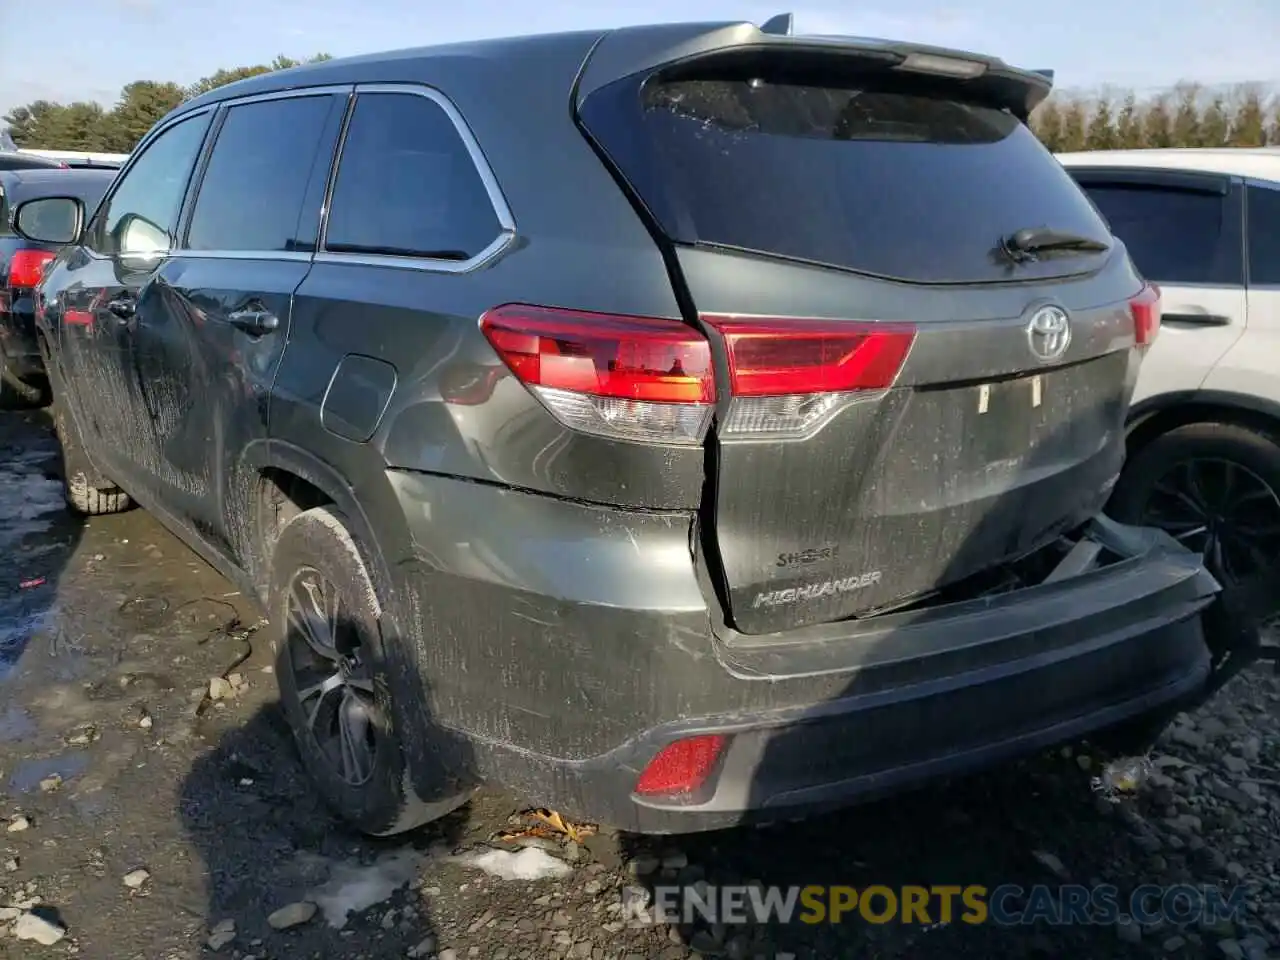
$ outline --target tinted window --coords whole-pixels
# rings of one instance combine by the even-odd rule
[[[451,119],[437,103],[417,94],[360,94],[351,119],[337,175],[327,230],[326,249],[335,252],[357,252],[464,260],[478,254],[497,238],[502,229],[478,170]]]
[[[1138,270],[1155,283],[1239,284],[1243,283],[1240,226],[1232,206],[1239,203],[1233,198],[1206,192],[1122,184],[1088,184],[1087,191],[1110,224],[1113,231],[1125,244]]]
[[[1254,284],[1280,284],[1280,190],[1257,188],[1250,188],[1248,204],[1250,282]]]
[[[293,249],[303,201],[315,162],[329,163],[330,152],[319,149],[333,101],[331,96],[313,96],[251,103],[230,108],[218,134],[201,185],[188,232],[187,246],[194,250],[279,251]]]
[[[584,121],[675,241],[741,248],[821,263],[881,276],[928,282],[988,281],[1011,278],[1009,265],[995,254],[1002,239],[1023,228],[1044,225],[1109,242],[1109,233],[1076,185],[1024,125],[1006,110],[963,100],[957,84],[937,84],[873,74],[835,76],[814,66],[807,77],[758,63],[750,71],[647,81],[637,97],[633,83],[623,80],[592,95],[582,110]],[[1097,267],[1099,253],[1043,256],[1040,263],[1018,268],[1016,279],[1063,275]]]
[[[152,253],[169,250],[173,245],[173,234],[186,187],[210,120],[210,114],[206,113],[177,123],[163,132],[145,148],[134,164],[124,175],[113,195],[99,211],[87,245],[105,255]]]

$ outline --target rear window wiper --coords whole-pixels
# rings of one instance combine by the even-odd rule
[[[1016,261],[1034,260],[1039,253],[1055,251],[1104,252],[1110,249],[1109,244],[1090,237],[1045,227],[1021,229],[1003,239],[1000,246],[1010,258]]]

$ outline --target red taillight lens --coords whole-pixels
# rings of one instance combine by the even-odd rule
[[[35,288],[42,278],[44,269],[54,258],[55,254],[49,251],[33,250],[19,250],[10,257],[8,272],[8,284],[10,288]]]
[[[1153,284],[1147,283],[1139,295],[1130,301],[1130,311],[1133,319],[1135,340],[1138,347],[1149,347],[1158,336],[1161,320],[1161,294],[1159,288]]]
[[[713,771],[727,742],[725,735],[701,735],[676,741],[663,748],[644,769],[635,787],[635,794],[653,797],[660,796],[671,797],[693,794],[701,788]]]
[[[753,397],[885,389],[893,383],[914,341],[915,329],[909,325],[787,319],[765,320],[706,315],[703,319],[723,333],[727,347],[733,396]]]
[[[704,319],[725,337],[734,400],[719,431],[724,439],[795,439],[813,435],[847,406],[873,398],[893,384],[914,343],[916,329],[912,324],[788,318],[766,319],[707,315]]]
[[[679,321],[572,311],[524,305],[506,305],[487,312],[481,319],[481,330],[509,368],[566,425],[582,431],[622,439],[670,443],[698,443],[704,435],[716,396],[709,342],[698,332]]]
[[[645,442],[698,444],[705,433],[717,395],[709,343],[701,333],[676,320],[610,315],[513,304],[492,309],[480,319],[483,333],[513,373],[566,425],[587,433]],[[713,315],[701,319],[723,337],[727,354],[732,402],[720,431],[724,439],[798,438],[813,434],[845,407],[878,395],[893,384],[913,345],[917,329],[912,324]]]

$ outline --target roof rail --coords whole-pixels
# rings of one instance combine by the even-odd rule
[[[783,36],[789,36],[793,34],[793,13],[783,13],[770,18],[759,28],[762,33]]]

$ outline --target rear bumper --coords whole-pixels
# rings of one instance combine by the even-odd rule
[[[565,814],[645,833],[687,832],[799,815],[896,791],[939,776],[955,775],[1187,703],[1204,688],[1212,667],[1201,619],[1219,588],[1197,559],[1163,534],[1096,520],[1088,534],[1122,560],[1050,583],[990,599],[761,637],[737,636],[715,613],[694,551],[691,516],[630,514],[479,485],[391,471],[416,554],[398,563],[406,605],[414,667],[400,680],[427,689],[428,715],[410,718],[409,749],[420,770],[437,770],[431,727],[455,747],[450,763],[464,781],[495,780]],[[640,774],[661,749],[679,739],[711,732],[729,737],[717,767],[697,797],[659,800],[633,795]],[[428,796],[440,779],[424,773],[414,783]]]
[[[0,357],[13,375],[23,379],[42,376],[44,369],[36,335],[33,301],[29,296],[18,296],[5,310],[0,300]]]

